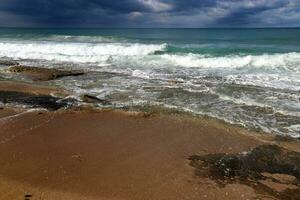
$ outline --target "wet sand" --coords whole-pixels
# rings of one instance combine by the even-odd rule
[[[158,114],[146,115],[139,113],[114,110],[104,111],[86,108],[54,111],[56,112],[16,110],[12,108],[2,108],[0,114],[0,199],[32,199],[62,199],[139,200],[146,200],[223,199],[277,199],[269,193],[238,181],[229,182],[221,186],[211,177],[199,176],[196,172],[195,168],[190,162],[189,157],[194,155],[223,154],[236,154],[247,151],[264,144],[275,143],[293,150],[299,149],[298,142],[291,145],[287,142],[272,141],[266,136],[262,137],[238,127],[222,123],[215,120]],[[278,183],[272,179],[267,179],[265,184],[274,190],[299,189],[296,183]],[[296,177],[288,176],[292,179]]]

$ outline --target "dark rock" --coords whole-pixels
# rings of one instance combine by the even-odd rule
[[[165,51],[160,51],[158,50],[154,52],[154,55],[161,55],[165,54]]]
[[[82,101],[86,102],[87,103],[100,103],[104,105],[111,104],[106,100],[100,99],[94,96],[85,94],[86,95],[82,95],[81,97]]]
[[[79,76],[85,74],[83,73],[85,72],[76,70],[74,71],[68,71],[55,69],[43,68],[34,67],[22,66],[12,66],[14,67],[10,67],[9,70],[11,72],[17,73],[21,73],[25,75],[30,77],[32,80],[37,81],[45,81],[57,79],[62,77],[71,76]]]
[[[19,92],[9,91],[0,91],[0,101],[4,103],[4,104],[11,103],[15,103],[29,106],[33,108],[44,108],[52,111],[57,110],[64,107],[66,107],[71,103],[67,100],[64,100],[59,98],[48,95],[37,95]]]

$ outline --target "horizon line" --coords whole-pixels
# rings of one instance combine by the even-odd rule
[[[1,29],[19,29],[17,28],[24,29],[296,29],[300,28],[300,26],[294,27],[12,27],[0,26]]]

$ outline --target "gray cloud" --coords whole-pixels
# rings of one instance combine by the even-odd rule
[[[116,0],[0,0],[0,26],[15,26],[68,27],[167,27],[233,27],[278,26],[300,26],[300,0],[198,0],[184,0]]]

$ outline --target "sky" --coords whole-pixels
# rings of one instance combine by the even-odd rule
[[[3,27],[134,27],[159,27],[166,28],[173,27],[184,28],[227,27],[300,27],[300,0],[0,0],[0,26]]]

